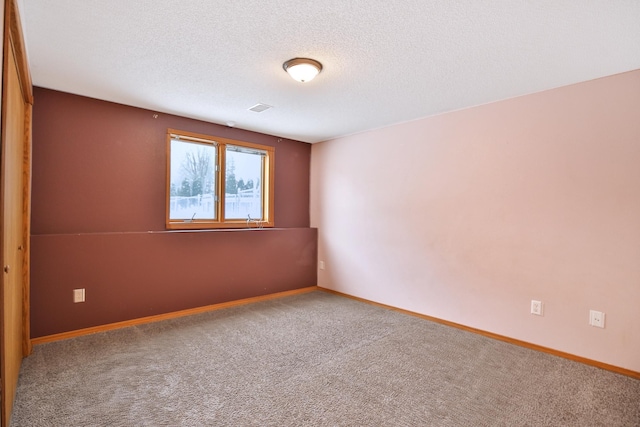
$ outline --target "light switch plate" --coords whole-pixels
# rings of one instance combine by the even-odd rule
[[[531,300],[531,314],[542,316],[543,314],[543,303],[540,301],[535,300]]]

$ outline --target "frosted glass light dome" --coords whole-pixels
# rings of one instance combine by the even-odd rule
[[[322,69],[321,63],[312,59],[304,58],[295,58],[285,62],[283,65],[284,70],[295,80],[304,83],[312,80],[319,74]]]

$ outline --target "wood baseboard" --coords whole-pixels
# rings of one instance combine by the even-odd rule
[[[37,345],[91,334],[143,324],[155,322],[187,316],[217,310],[285,297],[300,294],[308,293],[318,290],[317,286],[303,288],[238,300],[205,306],[135,319],[103,325],[66,332],[35,338],[31,340],[31,345]]]
[[[588,365],[634,378],[640,380],[640,372],[638,372],[575,355],[550,348],[515,339],[505,336],[470,327],[460,324],[410,311],[379,303],[329,289],[318,287],[317,290],[341,296],[395,311],[438,323],[481,335],[490,338],[538,351],[567,359]]]
[[[288,296],[318,291],[326,292],[402,313],[481,335],[490,338],[538,351],[631,377],[640,380],[640,372],[638,372],[564,352],[475,328],[430,316],[394,307],[336,291],[330,289],[313,286],[299,289],[216,304],[130,320],[56,334],[31,339],[31,344],[35,345],[87,335],[117,329],[187,316],[217,310],[280,298]]]

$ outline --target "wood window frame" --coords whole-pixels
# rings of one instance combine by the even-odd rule
[[[274,227],[274,199],[275,177],[275,147],[237,140],[212,136],[168,128],[166,138],[166,191],[165,216],[166,228],[170,230],[225,229],[247,229],[270,228]],[[197,143],[213,145],[217,147],[215,178],[215,182],[217,201],[215,205],[216,213],[216,219],[195,219],[191,220],[179,219],[170,219],[171,175],[171,141],[177,136],[183,140]],[[225,219],[226,157],[226,145],[230,145],[263,151],[267,154],[263,157],[262,196],[262,205],[263,217],[261,221],[241,219]]]

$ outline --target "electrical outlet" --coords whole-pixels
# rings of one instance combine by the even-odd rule
[[[541,301],[533,300],[531,302],[531,314],[533,314],[541,316],[543,315],[543,304]]]
[[[74,289],[73,292],[73,302],[76,303],[85,302],[85,290],[86,289],[83,288],[79,289]]]
[[[604,328],[605,326],[605,313],[598,311],[594,310],[590,310],[590,313],[589,324],[595,327]]]
[[[325,262],[323,261],[319,261],[319,268],[320,270],[324,270],[325,268]]]

